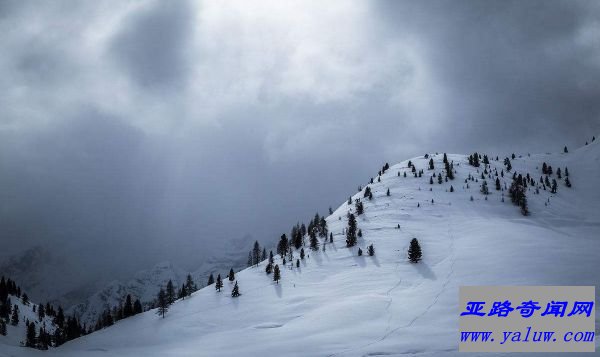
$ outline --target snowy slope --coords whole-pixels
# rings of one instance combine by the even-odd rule
[[[18,325],[14,326],[9,322],[7,325],[7,335],[5,336],[0,335],[0,357],[2,354],[3,347],[8,348],[8,346],[19,346],[24,345],[26,338],[26,326],[25,322],[28,320],[36,325],[36,334],[42,326],[48,333],[53,334],[55,330],[55,326],[52,317],[46,316],[40,321],[37,313],[33,311],[35,303],[29,302],[27,305],[22,303],[21,299],[13,295],[9,295],[12,306],[18,306],[20,319]],[[24,350],[28,351],[29,349]]]
[[[224,291],[217,293],[212,286],[201,290],[188,299],[174,303],[164,320],[151,311],[120,321],[112,327],[70,342],[47,353],[5,347],[6,355],[114,356],[257,356],[275,353],[282,356],[371,356],[417,354],[430,355],[458,355],[458,287],[462,285],[600,285],[598,254],[600,250],[600,191],[597,186],[600,175],[600,147],[597,142],[567,154],[525,155],[512,161],[514,171],[531,174],[538,181],[543,160],[555,168],[568,166],[573,187],[568,189],[560,181],[557,195],[543,190],[537,196],[530,187],[528,196],[531,215],[525,218],[507,197],[504,203],[490,179],[490,194],[485,201],[477,183],[470,181],[467,189],[464,180],[469,174],[479,177],[482,170],[469,166],[464,155],[448,155],[457,172],[455,181],[430,184],[426,158],[411,159],[417,168],[426,170],[422,178],[414,178],[405,161],[391,167],[382,177],[381,183],[372,183],[373,201],[364,199],[365,213],[358,218],[358,227],[364,232],[357,247],[346,249],[343,231],[347,224],[346,214],[350,208],[345,202],[327,219],[329,230],[334,233],[334,242],[318,252],[307,251],[310,255],[298,268],[289,266],[282,269],[282,280],[276,285],[264,272],[264,262],[257,268],[248,268],[236,275],[242,296],[235,299],[230,297],[231,284],[226,280]],[[409,241],[414,237],[419,238],[425,259],[417,265],[407,262],[406,253]],[[377,255],[357,257],[356,250],[372,243]],[[443,167],[441,154],[434,157],[437,174]],[[499,161],[491,161],[491,167],[503,168],[501,155]],[[505,175],[502,184],[510,185],[511,175]],[[406,178],[396,175],[408,171]],[[388,187],[392,197],[384,195]],[[448,192],[451,184],[456,192]],[[487,153],[492,159],[497,153]]]

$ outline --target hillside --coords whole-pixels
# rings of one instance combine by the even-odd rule
[[[454,181],[430,184],[430,175],[443,173],[442,154],[433,155],[435,170],[428,170],[429,159],[419,157],[410,160],[424,175],[415,178],[406,160],[393,166],[371,185],[373,200],[364,199],[362,191],[352,197],[362,199],[366,211],[356,219],[363,234],[354,248],[346,248],[344,230],[347,226],[347,212],[355,207],[344,201],[327,219],[328,230],[333,233],[333,244],[321,239],[319,252],[306,249],[308,255],[297,268],[295,264],[283,267],[280,256],[275,259],[281,268],[282,279],[277,285],[265,272],[265,262],[235,274],[242,296],[231,298],[232,283],[225,281],[223,292],[216,292],[213,286],[198,290],[191,298],[173,303],[164,320],[151,311],[120,321],[111,327],[67,343],[59,348],[44,352],[0,346],[0,355],[99,356],[257,356],[275,353],[282,356],[358,356],[458,354],[458,286],[466,285],[599,285],[600,219],[600,146],[595,142],[568,153],[522,155],[511,160],[512,172],[499,178],[503,188],[510,186],[513,172],[531,175],[537,182],[544,161],[555,169],[568,167],[571,189],[558,179],[558,193],[527,187],[527,195],[530,215],[525,217],[510,201],[506,191],[496,191],[494,170],[506,172],[502,155],[497,162],[495,153],[488,153],[493,180],[487,179],[490,192],[486,199],[480,191],[482,165],[478,168],[469,165],[467,155],[447,155],[456,172]],[[417,264],[408,263],[406,255],[409,242],[415,236],[423,247],[423,261]],[[356,256],[359,246],[364,252],[370,243],[375,247],[375,256]],[[470,175],[478,179],[467,184],[464,180]]]

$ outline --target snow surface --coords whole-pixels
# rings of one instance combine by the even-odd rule
[[[600,285],[598,254],[600,250],[600,146],[596,142],[567,154],[525,155],[512,161],[514,171],[531,174],[538,181],[543,160],[555,168],[568,166],[573,187],[568,189],[561,180],[557,195],[543,190],[537,196],[530,187],[528,194],[531,215],[525,218],[508,198],[501,203],[501,194],[489,179],[490,194],[486,201],[480,192],[478,183],[470,182],[467,190],[464,180],[470,172],[479,177],[482,170],[469,166],[464,155],[448,155],[457,171],[456,180],[430,185],[426,158],[411,159],[417,168],[425,171],[422,178],[414,178],[405,161],[391,167],[382,177],[381,183],[371,184],[374,200],[363,199],[366,213],[358,217],[358,226],[364,234],[356,247],[346,249],[343,231],[347,224],[346,213],[350,208],[345,202],[327,219],[329,230],[334,233],[334,242],[318,252],[306,251],[310,256],[301,262],[300,268],[287,266],[281,270],[282,280],[277,284],[264,272],[265,262],[236,274],[242,296],[234,299],[230,295],[232,284],[226,280],[223,292],[216,292],[213,286],[201,289],[190,298],[174,303],[164,320],[151,311],[120,321],[113,326],[45,352],[7,346],[0,347],[0,356],[27,355],[74,356],[259,356],[275,354],[283,356],[347,356],[458,355],[458,287],[465,285]],[[405,254],[412,237],[417,237],[423,249],[423,261],[417,265],[409,263]],[[374,243],[376,255],[357,257],[357,249]],[[434,156],[436,174],[442,171],[442,154]],[[501,161],[491,160],[491,167],[504,168]],[[510,183],[512,175],[505,175],[502,185]],[[398,172],[408,171],[406,178],[396,176]],[[388,187],[392,197],[384,195]],[[449,193],[450,184],[456,191]]]

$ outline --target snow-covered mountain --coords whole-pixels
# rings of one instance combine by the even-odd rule
[[[89,326],[94,326],[97,319],[104,310],[117,306],[123,302],[129,293],[135,299],[139,299],[144,306],[148,306],[155,300],[157,292],[171,280],[177,288],[185,282],[188,272],[166,261],[156,265],[151,269],[140,271],[131,279],[126,282],[114,280],[82,302],[69,308],[65,313],[78,317],[82,324],[85,323]],[[227,271],[231,268],[238,270],[245,266],[247,253],[252,241],[248,235],[232,242],[222,249],[219,255],[206,258],[194,272],[189,273],[199,287],[205,286],[209,275],[214,272]]]
[[[282,356],[365,356],[458,354],[458,287],[464,285],[599,285],[600,217],[600,144],[594,142],[569,153],[535,155],[519,154],[511,161],[512,171],[507,173],[503,161],[504,156],[489,152],[490,164],[484,176],[491,192],[486,196],[480,192],[484,165],[472,167],[466,155],[447,155],[456,170],[454,180],[430,183],[430,176],[443,174],[442,154],[431,155],[435,168],[429,171],[429,158],[421,157],[410,159],[418,171],[423,170],[423,177],[415,177],[407,160],[392,166],[370,185],[374,199],[363,198],[364,190],[351,196],[364,202],[364,213],[356,218],[362,234],[356,247],[346,248],[344,229],[348,226],[347,212],[355,210],[354,204],[342,203],[327,219],[328,230],[333,233],[333,244],[321,239],[318,252],[306,248],[307,256],[296,268],[297,251],[292,264],[284,265],[279,256],[274,260],[281,268],[281,282],[275,283],[272,275],[265,275],[265,262],[237,273],[236,277],[242,296],[231,298],[232,283],[226,280],[221,293],[210,286],[171,306],[164,319],[151,311],[120,321],[113,326],[67,343],[54,350],[43,352],[8,347],[0,348],[7,355],[114,356],[259,356],[275,353]],[[543,161],[555,168],[550,178],[558,180],[558,193],[552,193],[540,185],[530,186],[526,190],[530,215],[523,216],[518,207],[512,204],[506,190],[496,191],[496,171],[502,188],[510,186],[513,173],[531,176],[538,183]],[[423,260],[416,265],[407,261],[407,249],[411,238],[418,238],[423,250]],[[555,174],[558,167],[569,170],[570,188]],[[374,244],[375,256],[358,256],[356,251],[369,245]]]
[[[46,315],[40,319],[36,308],[39,306],[33,302],[28,302],[24,303],[21,298],[14,295],[9,295],[9,297],[12,309],[16,306],[18,309],[19,315],[18,323],[14,324],[9,321],[6,325],[7,334],[4,336],[0,334],[0,356],[2,356],[3,347],[12,347],[25,345],[26,337],[26,321],[35,324],[35,332],[39,334],[40,328],[44,330],[50,335],[54,334],[56,327],[53,321],[53,317]]]

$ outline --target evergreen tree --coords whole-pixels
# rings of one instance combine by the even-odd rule
[[[248,254],[247,266],[249,267],[253,265],[252,252],[251,250]]]
[[[568,177],[565,177],[565,184],[567,187],[571,187],[572,186]]]
[[[254,246],[252,252],[253,263],[254,265],[258,265],[260,261],[260,257],[261,251],[258,241],[255,241]]]
[[[438,184],[442,184],[443,181],[442,176],[441,174],[437,176],[438,178]]]
[[[219,293],[223,285],[223,283],[220,274],[218,274],[215,286],[215,288]]]
[[[319,242],[317,238],[316,233],[315,235],[313,230],[313,233],[310,234],[310,248],[315,251],[318,250],[319,246]]]
[[[429,161],[429,170],[434,170],[434,162],[432,158]]]
[[[333,235],[330,231],[329,240],[330,241],[328,242],[333,243]]]
[[[0,318],[0,336],[6,336],[7,334],[7,328],[6,323],[4,319]]]
[[[45,315],[45,311],[44,306],[43,304],[39,304],[37,312],[38,316],[38,319],[40,322],[44,319]]]
[[[413,238],[410,243],[410,245],[408,251],[408,256],[409,260],[413,263],[417,263],[421,260],[422,256],[421,248],[417,239]]]
[[[390,196],[390,190],[388,187],[386,194],[388,196]]]
[[[452,185],[451,184],[450,191],[450,192],[454,192],[454,189]]]
[[[371,194],[371,188],[368,186],[365,187],[365,188],[363,197],[366,198],[370,196]]]
[[[191,275],[192,274],[187,274],[186,281],[185,285],[187,294],[188,296],[192,294],[193,292],[197,291],[197,287]]]
[[[305,253],[303,248],[301,248],[300,255],[300,259],[301,259],[303,260],[305,256]]]
[[[299,268],[300,266],[300,261],[298,258],[296,262],[296,267]]]
[[[346,241],[347,247],[351,247],[355,245],[357,240],[356,234],[357,226],[355,215],[351,214],[349,216],[348,223],[348,227],[346,233]]]
[[[433,179],[433,175],[432,177],[431,175],[429,183],[432,185],[434,183]]]
[[[552,181],[551,193],[556,193],[557,191],[557,182],[554,178]]]
[[[133,306],[130,294],[127,294],[125,304],[123,308],[123,312],[124,318],[126,318],[132,316],[133,316]]]
[[[565,176],[568,177],[569,176],[569,172],[567,167],[565,167]]]
[[[270,261],[266,266],[265,271],[265,272],[268,276],[272,271],[273,265]]]
[[[280,270],[278,265],[275,265],[274,270],[274,275],[273,279],[277,284],[280,279],[281,279]]]
[[[232,282],[235,280],[235,275],[233,269],[231,268],[229,273],[228,276],[229,281]],[[266,252],[265,255],[266,256]],[[266,261],[266,257],[265,258]]]
[[[27,322],[26,327],[26,341],[25,346],[28,347],[36,347],[37,343],[36,342],[36,332],[35,325],[32,321],[32,323]]]
[[[164,318],[167,311],[168,311],[169,305],[167,297],[165,292],[166,291],[161,288],[158,294],[157,299],[157,308],[158,306],[157,314],[160,315]]]
[[[278,243],[277,248],[277,252],[283,259],[283,257],[286,253],[288,249],[288,240],[286,236],[286,234],[282,234]],[[297,231],[297,233],[298,234],[293,235],[293,243],[297,248],[301,246],[302,244],[302,238],[299,231]],[[298,239],[296,239],[295,235],[297,235]]]
[[[261,261],[263,261],[267,259],[266,249],[264,246],[263,249],[261,257]]]
[[[358,229],[357,237],[358,235],[358,237],[362,237],[362,230],[360,229]]]
[[[171,304],[175,302],[176,298],[176,294],[174,286],[172,281],[170,280],[169,280],[166,287],[166,291],[165,291],[168,303]]]
[[[22,304],[28,306],[29,304],[29,299],[27,294],[25,293],[23,293],[21,299]],[[35,331],[34,329],[34,333],[35,335]]]
[[[239,297],[241,294],[240,295],[238,284],[236,280],[233,290],[232,288],[231,296],[235,298],[235,297]]]
[[[358,256],[362,256],[363,253],[361,248],[358,248]]]
[[[214,282],[214,277],[212,273],[211,273],[208,279],[207,286],[212,285]]]
[[[497,191],[501,190],[501,186],[499,178],[496,178],[495,185],[495,187]]]
[[[480,190],[483,195],[488,195],[489,193],[488,185],[486,180],[483,180],[481,187],[481,190]]]
[[[568,150],[566,145],[564,148],[564,153],[568,153]]]
[[[13,306],[13,310],[11,318],[11,325],[16,326],[18,325],[19,321],[19,309],[17,305],[16,304]]]
[[[136,299],[133,305],[133,314],[135,315],[143,312],[143,308],[140,300],[138,299]]]
[[[374,256],[375,252],[373,244],[370,244],[367,249],[368,255],[370,256]]]

